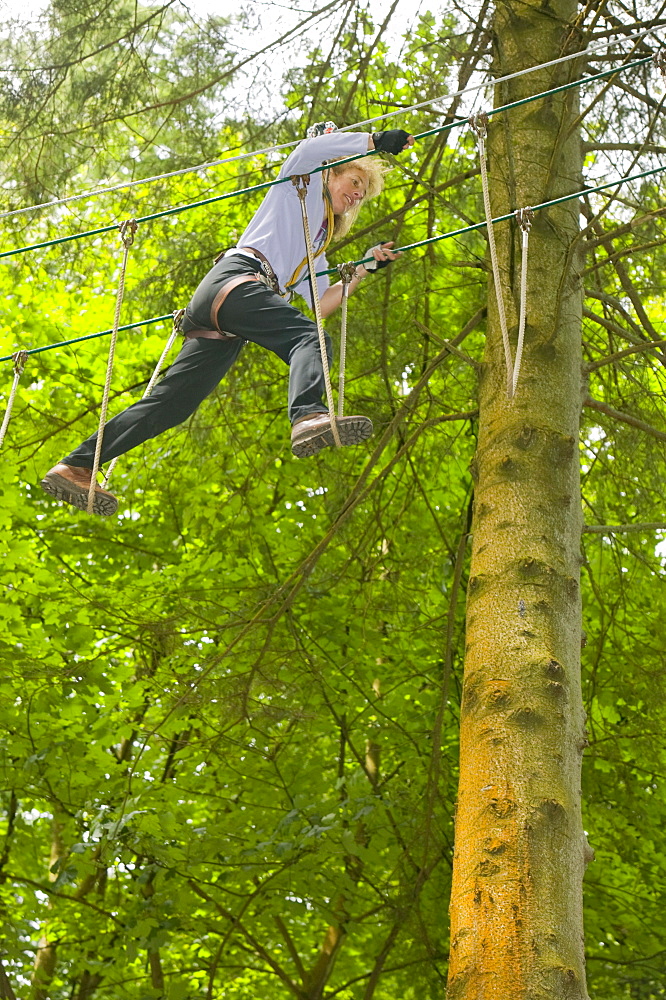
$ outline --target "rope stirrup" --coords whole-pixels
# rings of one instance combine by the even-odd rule
[[[123,221],[119,226],[120,236],[124,250],[121,266],[114,318],[114,322],[109,351],[106,376],[101,408],[99,425],[87,504],[87,513],[92,514],[95,494],[97,473],[99,469],[103,438],[109,399],[114,357],[120,318],[120,314],[124,292],[125,282],[129,251],[134,241],[134,237],[138,227],[136,220],[132,219]]]
[[[0,446],[2,445],[8,426],[20,378],[23,373],[28,356],[28,351],[23,350],[12,353],[12,358],[14,370],[14,375],[12,387],[8,398],[7,407],[2,424],[0,428]]]
[[[173,312],[173,324],[171,332],[142,397],[144,399],[150,396],[164,364],[164,362],[177,336],[181,331],[182,320],[185,313],[185,309],[180,309]],[[119,458],[115,457],[111,462],[103,480],[103,487],[106,488],[112,473]]]
[[[342,447],[341,443],[334,406],[324,329],[317,286],[314,257],[306,206],[307,187],[310,180],[310,174],[305,175],[292,175],[291,180],[297,191],[301,207],[304,234],[314,310],[316,319],[329,415],[334,442],[336,447]]]
[[[349,286],[352,279],[356,274],[356,266],[352,261],[336,266],[341,278],[342,286],[341,317],[340,362],[340,367],[338,393],[338,418],[342,418],[344,410],[345,376],[347,329],[347,316],[349,293]]]
[[[468,121],[477,138],[479,154],[486,225],[496,299],[504,349],[507,378],[507,398],[513,398],[513,364],[507,324],[492,220],[486,159],[485,143],[489,118],[485,112],[470,116]]]
[[[533,211],[529,206],[521,209],[516,210],[515,214],[522,231],[521,270],[519,327],[517,347],[512,377],[512,384],[513,394],[516,393],[522,358],[526,317],[527,271],[529,235],[534,215]]]

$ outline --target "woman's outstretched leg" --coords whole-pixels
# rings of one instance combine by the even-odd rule
[[[156,385],[150,396],[140,400],[110,420],[104,428],[101,457],[102,464],[124,454],[147,440],[185,421],[197,408],[202,401],[217,385],[236,359],[243,342],[239,337],[227,340],[200,338],[187,339],[163,379]],[[64,458],[46,474],[41,484],[47,493],[80,509],[86,509],[97,438],[96,432]],[[117,508],[117,501],[113,494],[97,486],[93,511],[103,515],[113,514]]]

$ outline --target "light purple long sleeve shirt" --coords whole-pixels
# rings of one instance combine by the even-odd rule
[[[306,256],[305,244],[299,196],[295,187],[289,180],[271,187],[238,242],[238,246],[256,248],[267,258],[276,274],[281,288],[286,289],[287,283]],[[307,174],[324,162],[368,152],[368,133],[334,132],[302,141],[283,163],[278,177]],[[327,236],[324,226],[326,219],[322,176],[321,172],[311,174],[306,197],[307,215],[315,252]],[[301,270],[291,288],[312,304],[306,264]],[[330,284],[327,274],[316,278],[320,298]],[[326,270],[329,266],[324,253],[317,258],[317,270]]]

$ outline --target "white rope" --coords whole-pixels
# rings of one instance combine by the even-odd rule
[[[129,250],[134,240],[137,224],[135,220],[129,220],[120,224],[120,235],[124,249],[115,308],[114,323],[109,350],[105,383],[103,394],[94,460],[91,476],[87,507],[87,513],[92,514],[96,487],[97,474],[99,469],[104,429],[106,421],[115,349],[117,338],[125,281]]]
[[[215,160],[210,162],[115,185],[46,202],[0,213],[0,219],[46,208],[51,208],[121,190],[129,189],[137,185],[153,183],[164,179],[205,170],[228,163],[236,162],[292,147],[298,144],[301,140],[295,140],[290,142],[271,146],[247,153]],[[552,66],[588,56],[599,49],[606,47],[608,43],[604,40],[583,50],[500,77],[485,81],[439,97],[427,100],[396,111],[366,119],[340,129],[341,132],[356,130],[362,126],[400,116],[443,101],[450,102],[467,94],[476,92],[490,86],[494,86]],[[653,32],[651,28],[628,36],[623,40],[628,42],[637,40]],[[624,57],[625,53],[618,53],[618,58]]]
[[[505,311],[503,295],[492,220],[485,150],[485,140],[487,133],[488,116],[483,113],[470,117],[469,122],[477,137],[481,172],[485,216],[494,285],[501,331],[504,349],[507,379],[507,398],[513,398],[513,363]]]
[[[349,285],[356,272],[355,266],[351,261],[338,266],[338,270],[341,276],[342,286],[341,315],[340,356],[340,366],[338,390],[338,418],[342,418],[344,413],[345,374],[346,358],[347,326],[347,316],[349,293]]]
[[[291,179],[298,193],[301,207],[303,225],[309,271],[311,279],[311,291],[318,332],[320,349],[332,435],[336,447],[342,447],[341,443],[334,406],[324,329],[318,292],[314,257],[306,206],[307,185],[310,179],[309,175],[294,175]]]
[[[516,211],[516,215],[522,231],[521,274],[520,297],[519,325],[518,338],[512,378],[512,387],[514,396],[517,388],[522,359],[526,318],[527,276],[528,248],[530,231],[534,214],[529,206]]]
[[[14,363],[14,377],[12,387],[8,398],[7,407],[2,424],[0,428],[0,446],[2,446],[9,422],[20,378],[24,370],[28,355],[27,350],[22,350],[12,354],[12,359]]]
[[[185,311],[183,308],[174,312],[173,317],[173,327],[147,386],[142,397],[144,399],[150,396],[159,376],[167,356],[172,347],[176,337],[180,331],[180,324]],[[118,460],[118,456],[112,460],[104,477],[103,482],[103,487],[106,488]]]

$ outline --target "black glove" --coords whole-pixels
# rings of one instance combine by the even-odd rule
[[[377,270],[388,266],[393,261],[390,259],[377,260],[373,255],[373,250],[383,248],[387,241],[385,241],[377,244],[367,250],[364,255],[364,258],[372,258],[363,264],[363,266],[367,272],[373,272]]]
[[[372,137],[375,149],[385,152],[396,154],[400,153],[406,144],[411,133],[398,129],[383,131],[373,133]]]

